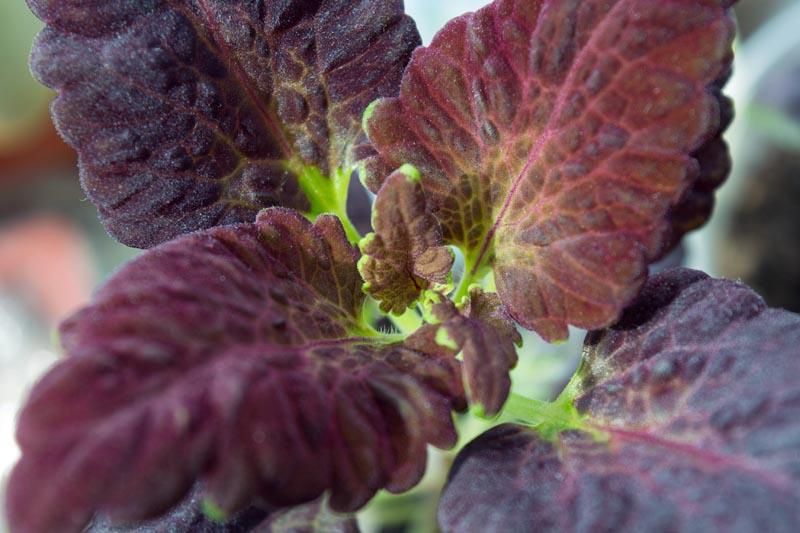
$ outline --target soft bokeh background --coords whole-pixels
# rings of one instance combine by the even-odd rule
[[[90,298],[91,290],[115,268],[136,254],[107,237],[96,218],[95,210],[80,191],[74,154],[59,139],[48,119],[47,106],[52,95],[30,78],[27,63],[30,45],[40,25],[21,0],[1,0],[0,5],[0,497],[4,476],[19,454],[12,435],[18,406],[37,377],[60,356],[55,331],[58,322]],[[740,0],[737,10],[742,37],[738,45],[737,69],[727,91],[734,96],[739,114],[729,135],[735,162],[734,175],[721,192],[718,214],[707,228],[691,237],[687,244],[686,264],[719,275],[740,277],[760,290],[771,304],[800,312],[800,87],[800,0]],[[515,373],[515,387],[524,394],[545,397],[554,393],[574,366],[582,336],[577,330],[568,344],[553,348],[528,335],[526,353]],[[405,0],[408,11],[415,17],[426,44],[446,19],[486,4],[480,0]],[[430,516],[423,516],[415,530],[430,528]],[[6,530],[0,515],[0,532]]]

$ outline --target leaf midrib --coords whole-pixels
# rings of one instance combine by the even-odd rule
[[[278,119],[274,112],[266,107],[254,88],[250,79],[245,73],[235,56],[230,49],[221,33],[218,22],[208,4],[207,0],[197,0],[199,6],[205,16],[209,30],[219,48],[224,61],[238,81],[240,86],[261,117],[264,124],[277,142],[285,159],[291,158],[292,154],[291,144]]]
[[[542,149],[555,133],[554,122],[561,113],[565,104],[568,92],[566,89],[571,86],[577,71],[575,67],[581,63],[602,31],[610,22],[614,20],[617,13],[626,4],[626,0],[621,0],[606,13],[595,26],[589,39],[573,58],[566,76],[558,91],[557,99],[543,132],[536,140],[529,153],[527,161],[512,183],[508,191],[492,226],[486,233],[475,262],[470,273],[474,276],[483,263],[491,247],[493,240],[511,205],[512,200],[517,192],[523,180],[534,163],[537,162]],[[540,25],[543,19],[544,12],[537,18],[537,25],[532,34],[533,35],[540,31]],[[543,8],[543,11],[549,9],[551,5],[547,4]]]
[[[727,467],[737,470],[753,477],[782,492],[794,492],[794,483],[791,478],[762,468],[748,457],[737,454],[722,454],[707,450],[693,443],[682,442],[674,439],[667,438],[642,430],[620,428],[604,424],[596,424],[589,422],[591,426],[612,436],[623,441],[642,443],[650,447],[657,447],[665,449],[672,453],[683,455],[702,463],[716,468]]]

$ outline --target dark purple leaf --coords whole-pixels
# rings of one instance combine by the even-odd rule
[[[800,342],[800,316],[788,312],[766,308],[761,298],[737,282],[711,279],[699,272],[675,270],[656,276],[615,326],[588,334],[582,364],[568,391],[587,431],[569,430],[556,433],[550,442],[533,429],[510,425],[498,426],[469,444],[458,456],[440,504],[439,519],[444,531],[724,531],[728,532],[795,531],[800,523]]]
[[[720,136],[730,117],[730,106],[719,90],[730,70],[733,23],[727,11],[733,0],[497,0],[485,8],[452,21],[435,38],[430,47],[416,50],[404,76],[400,96],[381,100],[366,113],[366,129],[379,154],[365,161],[361,172],[375,191],[391,169],[408,162],[420,170],[427,200],[441,223],[446,243],[461,246],[467,259],[467,274],[474,276],[492,265],[499,294],[515,320],[551,341],[567,337],[567,324],[593,329],[611,324],[642,287],[649,264],[675,244],[682,234],[707,219],[715,190],[727,172],[727,150]]]
[[[348,512],[361,507],[379,488],[402,492],[415,484],[424,472],[427,443],[446,448],[456,443],[450,410],[464,407],[460,366],[457,360],[378,337],[360,320],[364,296],[356,266],[358,251],[348,243],[338,218],[322,215],[313,226],[299,214],[279,207],[263,211],[255,224],[222,227],[191,234],[151,250],[121,270],[95,295],[94,302],[62,325],[62,339],[68,355],[35,386],[20,416],[17,435],[23,456],[11,475],[7,500],[8,518],[15,531],[79,531],[96,511],[127,522],[158,516],[177,503],[199,479],[206,499],[229,514],[253,503],[277,506],[300,505],[328,492],[331,509]]]
[[[395,95],[403,69],[419,39],[413,20],[403,14],[402,0],[287,0],[263,2],[232,2],[224,0],[27,0],[31,8],[47,25],[35,44],[31,66],[40,81],[60,92],[51,109],[59,130],[80,155],[83,185],[110,233],[126,244],[146,248],[182,233],[226,223],[251,222],[260,208],[276,205],[306,210],[311,206],[298,181],[300,175],[314,166],[325,176],[350,169],[365,144],[359,123],[364,109],[375,97]]]
[[[418,300],[423,290],[446,283],[454,261],[454,254],[443,244],[440,224],[428,210],[419,175],[413,167],[405,166],[388,177],[378,193],[374,206],[373,225],[375,232],[366,236],[360,243],[364,256],[359,263],[359,269],[365,281],[364,289],[379,302],[381,310],[401,314],[410,306]]]

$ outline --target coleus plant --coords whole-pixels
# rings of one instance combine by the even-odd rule
[[[800,360],[800,318],[765,306],[758,296],[740,284],[678,269],[648,279],[648,267],[707,219],[730,162],[721,136],[733,113],[721,89],[730,71],[733,29],[728,0],[501,0],[449,22],[426,48],[399,0],[27,0],[46,25],[34,47],[32,63],[36,77],[59,93],[51,109],[60,132],[79,154],[82,184],[109,232],[124,244],[150,249],[115,274],[59,332],[67,357],[38,382],[20,416],[17,437],[23,453],[8,482],[6,507],[12,531],[149,530],[356,530],[353,515],[381,489],[402,493],[417,484],[425,471],[428,445],[450,449],[457,441],[454,411],[515,422],[496,426],[459,451],[439,506],[439,524],[446,531],[609,530],[789,530],[800,522],[800,387],[794,382]],[[542,402],[510,394],[510,373],[518,358],[521,325],[550,341],[566,339],[568,324],[588,329],[581,366],[556,401]],[[348,215],[348,190],[354,173],[374,194],[372,233],[362,236]]]

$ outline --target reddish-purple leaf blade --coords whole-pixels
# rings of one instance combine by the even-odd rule
[[[488,7],[450,22],[436,37],[430,47],[416,50],[403,78],[400,97],[381,100],[366,113],[367,132],[379,154],[364,163],[366,182],[377,188],[389,169],[408,162],[419,168],[429,201],[442,226],[446,242],[463,247],[473,274],[492,264],[499,294],[516,320],[549,340],[566,338],[568,323],[591,329],[611,324],[641,288],[648,264],[660,256],[684,233],[707,218],[715,188],[726,173],[726,149],[719,139],[730,108],[718,90],[730,67],[733,24],[727,12],[731,0],[497,0]]]
[[[497,427],[471,443],[461,453],[454,466],[440,506],[439,518],[444,531],[794,531],[800,523],[800,328],[800,315],[766,308],[760,297],[738,282],[711,279],[697,271],[675,270],[656,276],[614,327],[587,335],[583,362],[574,382],[574,402],[587,428],[604,433],[605,439],[577,430],[561,432],[551,443],[531,429],[509,425]]]
[[[336,169],[350,169],[364,140],[359,123],[364,109],[375,97],[395,95],[404,68],[419,39],[413,20],[403,14],[402,0],[294,0],[244,3],[221,0],[145,0],[137,2],[118,0],[27,0],[33,11],[47,24],[33,50],[32,67],[39,80],[60,93],[51,110],[59,130],[80,155],[82,183],[110,233],[124,243],[146,248],[182,233],[226,223],[251,222],[260,208],[277,205],[305,210],[310,204],[298,183],[298,175],[311,166],[330,177]]]
[[[382,311],[401,314],[419,298],[422,291],[434,285],[446,283],[454,261],[454,255],[443,243],[441,229],[435,217],[429,212],[418,174],[414,168],[406,167],[393,173],[383,184],[374,203],[373,227],[375,232],[368,235],[360,242],[364,256],[359,263],[359,269],[365,281],[364,289],[379,302]]]
[[[427,444],[449,448],[456,440],[450,410],[465,407],[459,365],[457,360],[372,336],[360,320],[363,298],[355,248],[348,243],[338,218],[322,215],[313,226],[297,212],[274,207],[261,213],[256,224],[222,227],[191,234],[151,250],[120,271],[97,294],[92,304],[62,326],[62,339],[69,356],[38,382],[21,414],[17,435],[23,454],[10,479],[6,508],[14,531],[78,531],[96,511],[127,522],[159,515],[178,502],[199,479],[214,506],[231,513],[255,501],[280,507],[308,502],[328,491],[331,508],[349,512],[364,504],[378,489],[405,490],[416,483],[424,472]]]

